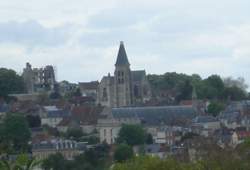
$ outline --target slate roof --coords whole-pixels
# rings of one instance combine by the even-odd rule
[[[218,120],[212,116],[198,116],[192,121],[195,123],[204,123],[213,122],[217,122]]]
[[[99,82],[97,81],[93,81],[91,82],[79,82],[79,85],[81,89],[83,89],[94,90],[98,88]]]
[[[77,106],[73,108],[71,112],[72,112],[72,119],[79,121],[82,124],[97,124],[97,120],[99,117],[103,109],[103,107],[86,106]]]
[[[44,108],[47,113],[47,117],[51,117],[49,118],[56,117],[66,117],[70,115],[70,112],[66,110],[60,109],[59,109],[55,106],[45,106]]]
[[[219,116],[219,119],[226,120],[229,122],[238,122],[239,121],[241,116],[239,112],[227,112],[229,113],[224,113]]]
[[[0,112],[7,112],[11,109],[10,108],[7,104],[0,104]]]
[[[142,81],[142,80],[144,76],[145,78],[146,74],[145,70],[136,70],[138,71],[134,71],[130,72],[132,73],[132,80],[135,81]]]
[[[196,116],[195,111],[191,106],[155,106],[153,107],[137,107],[117,108],[113,108],[112,110],[112,114],[115,119],[130,118],[136,118],[140,119],[142,123],[144,123],[148,125],[158,125],[162,123],[169,125],[178,121],[186,122],[190,120],[190,121]]]
[[[120,45],[117,58],[115,65],[115,66],[130,65],[128,60],[124,45],[122,41],[121,40]]]

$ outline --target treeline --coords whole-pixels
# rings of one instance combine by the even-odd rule
[[[192,99],[192,95],[195,89],[195,91],[198,99],[221,100],[219,101],[236,100],[242,100],[246,99],[250,96],[247,92],[247,86],[243,78],[234,79],[230,77],[224,79],[218,75],[212,75],[207,78],[203,79],[197,74],[190,75],[174,72],[166,73],[162,75],[147,75],[152,88],[154,97],[161,97],[163,93],[172,95],[170,96],[174,98],[174,102],[178,103],[182,100],[188,100]]]
[[[24,82],[22,76],[18,75],[14,70],[4,68],[0,68],[0,97],[6,98],[9,94],[18,93],[23,93],[25,91],[25,87]]]
[[[226,149],[218,148],[218,146],[213,143],[206,142],[202,142],[202,145],[198,146],[199,147],[195,149],[201,148],[195,152],[186,152],[189,156],[193,153],[198,154],[195,156],[191,156],[196,159],[190,160],[190,157],[187,159],[182,159],[180,155],[173,156],[169,155],[166,158],[162,159],[156,156],[147,155],[143,154],[139,154],[139,156],[134,156],[121,162],[116,161],[111,170],[250,170],[250,155],[249,151],[250,147],[250,140],[248,139],[243,142],[244,143],[239,144],[236,148],[228,148]],[[205,137],[203,140],[208,141]]]

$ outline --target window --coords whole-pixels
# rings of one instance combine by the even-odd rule
[[[135,85],[134,88],[134,93],[135,97],[139,97],[139,89],[137,85]]]
[[[104,136],[106,136],[106,129],[104,129]]]
[[[118,84],[123,84],[124,82],[124,72],[122,71],[118,71],[118,75],[117,78]]]
[[[103,97],[102,95],[103,101],[105,101],[107,100],[107,89],[105,88],[103,88]]]

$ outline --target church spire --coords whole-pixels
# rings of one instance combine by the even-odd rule
[[[117,58],[115,65],[116,66],[130,65],[128,60],[124,45],[123,40],[122,42],[121,40],[120,45]]]

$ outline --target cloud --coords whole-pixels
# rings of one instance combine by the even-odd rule
[[[246,0],[233,1],[233,0],[210,1],[184,0],[158,0],[154,1],[148,0],[109,0],[105,1],[94,0],[90,1],[80,0],[67,1],[61,0],[48,0],[38,1],[28,0],[24,2],[16,0],[0,1],[0,57],[1,61],[0,66],[14,68],[20,72],[27,61],[36,67],[51,64],[56,66],[59,80],[65,79],[76,82],[100,79],[103,75],[114,71],[114,64],[120,40],[125,40],[125,45],[132,69],[146,69],[147,73],[155,73],[159,74],[169,71],[183,72],[188,74],[197,73],[205,77],[211,74],[220,74],[225,77],[229,75],[245,77],[250,84],[250,79],[248,78],[250,59],[249,45],[250,41],[250,32],[249,11],[250,1]]]
[[[12,21],[5,22],[0,23],[0,43],[16,43],[25,44],[31,46],[36,46],[40,45],[47,46],[55,46],[64,42],[67,41],[69,30],[67,26],[55,28],[46,28],[41,25],[37,22],[33,20],[29,20],[29,21],[22,22]]]

